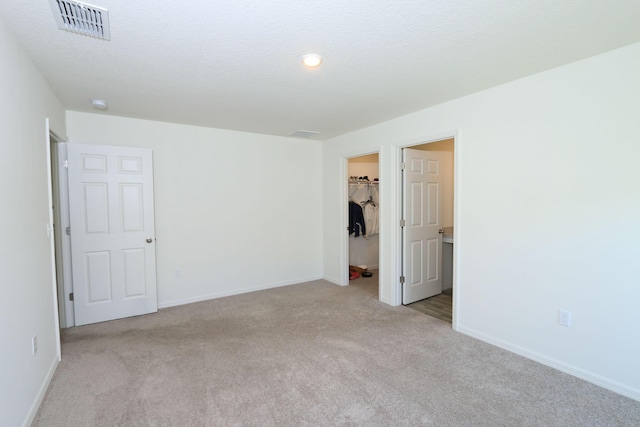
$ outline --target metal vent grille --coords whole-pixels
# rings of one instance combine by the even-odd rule
[[[57,24],[60,29],[102,39],[106,40],[110,40],[108,12],[106,9],[71,0],[50,0],[51,7]]]
[[[304,138],[308,138],[319,134],[321,132],[315,131],[301,130],[297,130],[288,135],[294,137]]]

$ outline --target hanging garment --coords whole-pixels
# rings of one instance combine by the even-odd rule
[[[365,220],[364,217],[362,207],[356,203],[350,200],[349,205],[349,234],[355,233],[355,237],[359,237],[361,233],[365,236],[366,232]]]
[[[363,214],[367,231],[366,236],[367,238],[374,235],[379,233],[378,208],[374,203],[366,203],[363,208]]]

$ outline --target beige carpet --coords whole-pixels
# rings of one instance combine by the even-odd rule
[[[329,426],[337,425],[436,426],[640,426],[640,403],[452,331],[451,325],[405,307],[391,307],[376,301],[377,285],[340,287],[321,281],[308,283],[166,309],[156,314],[70,329],[63,334],[63,358],[33,425],[40,426]]]

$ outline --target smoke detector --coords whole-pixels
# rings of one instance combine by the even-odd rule
[[[94,109],[103,110],[107,110],[108,106],[106,101],[101,99],[91,99],[91,104]]]
[[[100,7],[94,6],[74,0],[49,0],[58,28],[68,31],[106,40],[110,40],[108,10]]]

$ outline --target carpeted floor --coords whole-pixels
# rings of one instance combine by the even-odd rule
[[[406,307],[390,307],[376,300],[377,287],[354,285],[342,288],[323,281],[318,281],[165,309],[155,314],[65,330],[63,337],[63,357],[33,425],[40,426],[330,426],[338,425],[517,426],[640,426],[640,403],[453,331],[451,325]]]

